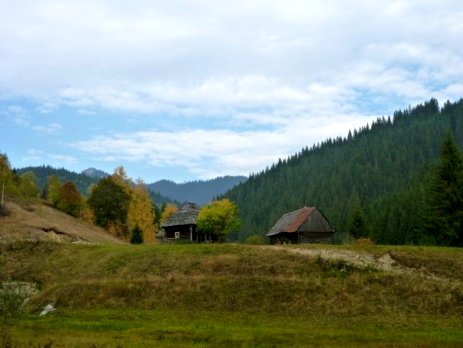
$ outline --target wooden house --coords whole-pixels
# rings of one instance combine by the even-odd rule
[[[194,242],[198,243],[211,241],[211,236],[209,236],[197,231],[197,219],[200,209],[195,203],[187,203],[186,204],[169,217],[161,226],[164,232],[163,236],[163,240],[167,242],[178,241],[180,240]]]
[[[301,243],[332,243],[335,230],[334,228],[320,210],[315,207],[303,207],[303,208],[284,214],[266,235],[270,240],[271,244],[286,243],[290,243],[294,244]]]

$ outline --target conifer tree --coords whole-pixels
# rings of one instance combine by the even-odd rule
[[[131,236],[130,243],[135,244],[139,244],[143,243],[143,232],[137,224],[132,230]]]
[[[423,236],[427,242],[435,243],[441,245],[455,245],[463,242],[463,161],[462,156],[451,134],[447,134],[441,147],[441,154],[439,162],[434,169],[429,188],[428,194],[427,205],[423,219]]]
[[[356,239],[363,238],[368,236],[368,230],[363,210],[360,203],[356,203],[353,208],[350,218],[348,226],[348,231],[351,236]]]

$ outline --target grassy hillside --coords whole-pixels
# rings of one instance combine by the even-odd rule
[[[0,244],[0,282],[26,282],[38,290],[27,303],[28,314],[17,322],[13,331],[14,338],[20,343],[53,341],[56,346],[168,346],[352,346],[387,346],[413,347],[458,346],[463,343],[463,250],[444,248],[386,247],[338,247],[334,246],[282,247],[230,245],[85,245],[50,243],[26,243]],[[36,315],[48,303],[54,304],[56,311],[43,318]]]
[[[16,241],[47,241],[70,242],[109,243],[123,243],[123,242],[109,234],[103,229],[73,217],[57,210],[44,204],[30,204],[26,207],[12,202],[6,202],[5,207],[7,212],[6,216],[0,216],[0,243]]]

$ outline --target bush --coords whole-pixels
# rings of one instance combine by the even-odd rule
[[[22,311],[22,305],[26,297],[25,293],[16,287],[3,285],[0,289],[0,320],[2,324],[7,323],[14,319],[20,315]]]
[[[137,224],[132,231],[132,235],[130,241],[130,243],[135,244],[142,244],[143,242],[143,233],[139,226]]]
[[[251,235],[253,236],[249,236],[245,241],[245,244],[260,245],[266,244],[266,241],[264,237],[260,235]]]
[[[0,290],[0,347],[14,347],[16,346],[12,339],[10,332],[10,327],[12,323],[15,319],[21,315],[22,311],[22,306],[27,296],[27,294],[19,287],[14,284],[3,284]]]
[[[374,243],[371,239],[367,238],[360,238],[355,241],[356,246],[357,245],[361,245],[365,246],[374,245]]]

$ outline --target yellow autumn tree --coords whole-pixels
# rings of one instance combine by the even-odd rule
[[[167,203],[169,204],[166,204],[161,214],[160,221],[160,225],[162,225],[168,218],[174,214],[177,210],[178,209],[176,205],[172,203]]]
[[[117,184],[124,188],[125,192],[130,193],[131,189],[131,180],[128,176],[123,166],[118,166],[120,167],[115,168],[114,172],[111,176],[111,179]]]
[[[202,207],[197,218],[197,230],[215,237],[220,242],[225,241],[229,233],[240,229],[241,221],[239,217],[238,206],[228,199],[223,199],[219,200],[216,200]]]
[[[131,198],[128,211],[127,222],[129,231],[133,231],[137,225],[142,230],[143,240],[146,243],[151,243],[155,241],[155,236],[156,232],[154,223],[155,217],[155,213],[152,202],[145,184],[141,179],[137,179],[136,184],[131,189]]]
[[[13,181],[13,175],[9,161],[7,155],[5,154],[0,153],[0,187],[1,193],[0,204],[2,208],[4,205],[4,201],[5,193],[7,193],[9,184]]]

